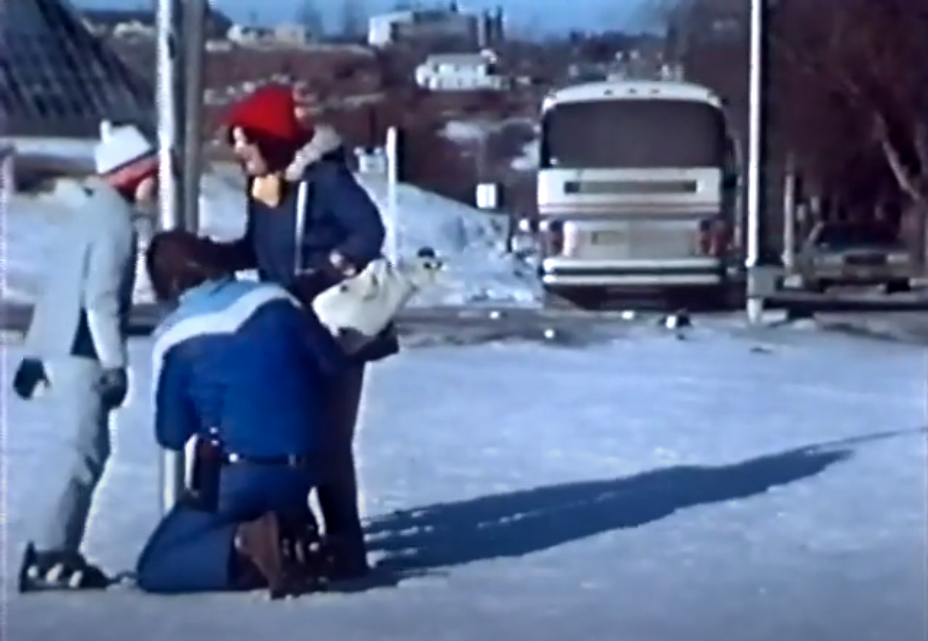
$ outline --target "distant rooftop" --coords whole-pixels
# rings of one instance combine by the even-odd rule
[[[121,23],[138,23],[145,26],[155,27],[156,15],[154,9],[119,9],[90,8],[79,11],[85,20],[95,26],[111,29]],[[235,24],[227,15],[217,10],[210,4],[208,8],[208,14],[206,24],[206,35],[210,38],[221,38],[226,36],[229,31]]]
[[[119,122],[136,122],[147,129],[154,121],[154,96],[153,85],[128,68],[99,38],[90,34],[81,21],[80,14],[65,0],[5,0],[0,15],[0,124],[0,135],[47,137],[93,137],[98,134],[99,122],[104,119]]]

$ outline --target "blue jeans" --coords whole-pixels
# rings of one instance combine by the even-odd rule
[[[230,590],[235,588],[232,562],[236,532],[241,524],[255,519],[268,512],[291,513],[308,510],[308,496],[313,484],[313,476],[308,470],[282,466],[258,466],[245,463],[223,469],[220,484],[218,509],[214,512],[206,512],[182,505],[175,506],[160,522],[148,540],[137,562],[137,583],[142,590],[154,593],[183,593]]]

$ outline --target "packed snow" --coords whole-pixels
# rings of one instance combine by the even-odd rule
[[[540,299],[540,288],[532,269],[506,251],[507,218],[480,211],[407,184],[398,185],[395,213],[390,206],[386,180],[379,176],[361,176],[362,182],[380,207],[389,225],[397,231],[397,254],[411,257],[422,247],[433,247],[447,263],[435,286],[413,302],[418,305],[460,305],[486,302],[496,305],[535,306]],[[14,196],[2,214],[0,229],[0,248],[5,268],[3,298],[7,300],[32,300],[43,266],[53,249],[62,209],[54,192],[44,194]],[[219,166],[202,180],[201,231],[219,238],[229,239],[240,235],[244,229],[245,209],[242,181],[230,168]],[[151,293],[142,276],[136,292],[136,302],[150,301]],[[146,222],[145,217],[139,217],[139,224]]]
[[[351,641],[472,641],[479,639],[686,641],[697,639],[856,641],[923,641],[928,624],[924,350],[809,331],[772,330],[764,336],[696,328],[685,341],[654,327],[637,327],[613,342],[577,349],[522,343],[411,349],[372,369],[359,437],[360,463],[371,548],[384,570],[406,578],[363,591],[311,595],[291,602],[268,602],[259,594],[158,598],[127,590],[90,594],[6,596],[6,639],[71,640],[78,629],[101,641],[221,638],[227,641],[318,638]],[[115,429],[116,447],[89,533],[88,553],[112,570],[128,569],[157,516],[158,455],[152,444],[148,388],[149,344],[133,342],[134,392]],[[60,439],[49,407],[5,397],[3,406],[7,591],[11,589],[17,557],[47,496],[47,484],[61,464]],[[20,357],[19,347],[7,346],[5,371]]]
[[[92,158],[94,146],[97,142],[92,139],[56,138],[35,138],[29,137],[23,138],[11,137],[3,137],[2,144],[16,148],[17,154],[67,159],[75,159]]]
[[[502,133],[509,129],[518,130],[531,130],[537,132],[538,128],[537,122],[534,118],[514,117],[499,119],[493,119],[484,117],[465,120],[453,120],[446,122],[441,134],[447,139],[455,143],[465,145],[479,143],[487,140],[491,137]]]
[[[478,143],[486,139],[492,132],[492,128],[489,123],[481,121],[449,121],[443,128],[442,133],[444,137],[453,142],[460,144]]]

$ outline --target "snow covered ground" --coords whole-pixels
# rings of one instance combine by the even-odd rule
[[[420,247],[431,246],[446,259],[448,268],[442,275],[437,286],[413,303],[421,305],[456,305],[488,302],[498,305],[535,306],[540,298],[539,286],[532,270],[505,251],[505,220],[405,184],[398,187],[398,210],[395,215],[388,206],[386,180],[376,177],[364,177],[363,182],[388,218],[396,224],[399,255],[414,255]],[[0,220],[0,258],[4,267],[3,282],[3,298],[10,300],[30,300],[34,294],[40,267],[50,256],[61,211],[54,194],[35,196],[15,196]],[[233,238],[241,234],[244,224],[244,201],[239,180],[227,169],[218,168],[216,172],[205,177],[202,185],[201,230],[220,238]],[[139,303],[151,297],[143,282],[136,295]]]
[[[360,437],[360,456],[371,547],[388,568],[414,575],[398,584],[362,592],[315,595],[291,602],[268,603],[256,595],[218,595],[167,599],[125,591],[70,595],[5,596],[7,639],[71,640],[78,630],[99,641],[205,639],[339,639],[345,641],[475,641],[479,639],[682,641],[734,638],[740,641],[923,641],[928,625],[924,349],[809,331],[771,330],[761,339],[723,327],[700,329],[684,342],[650,327],[641,327],[608,344],[576,350],[523,343],[412,349],[376,367],[370,380]],[[119,417],[114,458],[101,492],[88,552],[111,569],[129,568],[157,513],[157,469],[147,402],[148,344],[132,344],[137,382],[130,406]],[[46,406],[2,399],[6,561],[4,584],[9,591],[17,557],[59,464],[54,419]],[[16,364],[19,348],[7,346],[4,371]]]

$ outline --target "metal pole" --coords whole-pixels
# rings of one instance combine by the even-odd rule
[[[204,93],[203,80],[205,49],[205,31],[208,8],[207,0],[183,0],[182,28],[184,72],[182,78],[184,106],[184,122],[185,134],[183,138],[183,219],[185,229],[195,232],[200,230],[199,202],[203,161],[202,146]]]
[[[387,230],[386,251],[388,258],[395,263],[399,258],[399,213],[397,188],[399,175],[399,132],[396,126],[388,128],[386,136],[387,176],[388,202],[388,219],[386,223]]]
[[[769,165],[767,95],[769,55],[769,29],[770,0],[751,0],[750,26],[749,133],[747,208],[747,255],[746,264],[748,275],[746,312],[750,323],[762,322],[765,296],[769,296],[773,287],[769,266],[765,264],[765,221],[767,205],[767,174]]]
[[[178,109],[181,103],[178,80],[180,70],[178,27],[180,18],[178,0],[158,0],[156,25],[157,35],[157,87],[159,166],[159,227],[163,230],[180,228],[184,223],[181,215],[182,193],[177,162],[181,151],[179,144],[182,122]],[[175,505],[184,487],[185,469],[185,457],[179,453],[163,451],[160,463],[161,499],[161,509],[164,514]]]
[[[795,266],[797,226],[797,177],[794,159],[791,154],[787,161],[786,172],[784,183],[784,216],[783,239],[783,262],[787,272],[791,274]]]
[[[159,225],[161,229],[172,229],[180,227],[180,192],[176,177],[178,173],[175,163],[177,138],[177,125],[179,118],[176,109],[178,102],[176,78],[177,74],[176,57],[178,52],[175,35],[177,0],[158,0],[156,26],[157,33],[156,50],[157,80],[156,86],[158,111],[157,128],[159,163]]]

